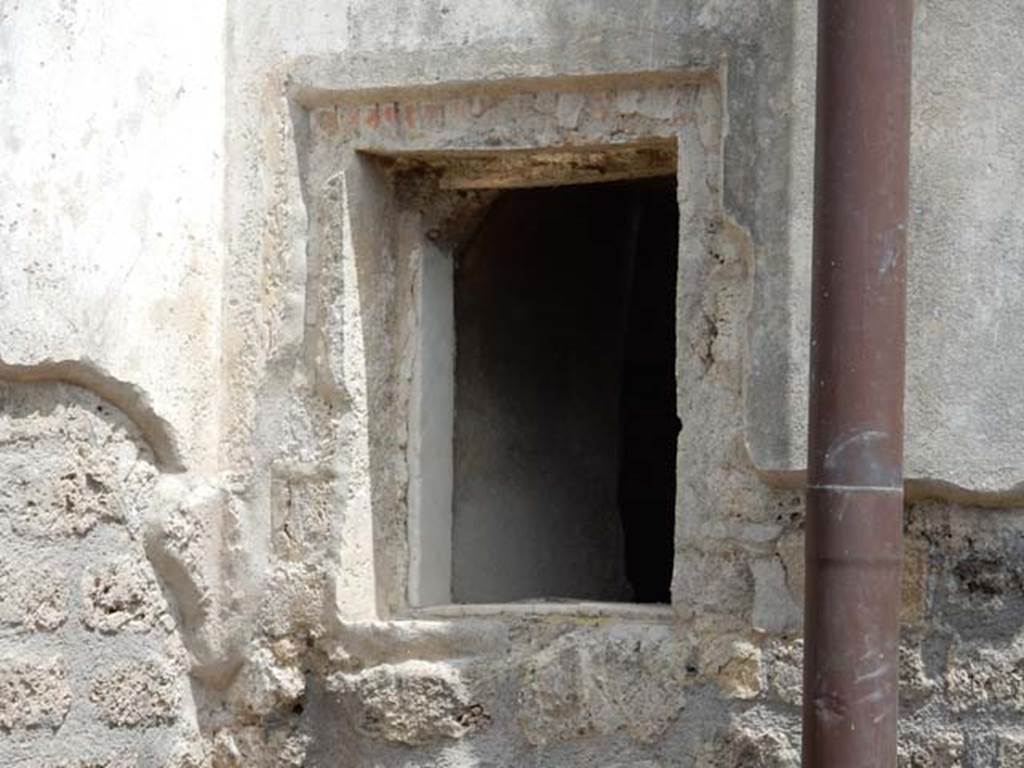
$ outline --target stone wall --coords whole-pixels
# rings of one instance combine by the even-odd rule
[[[135,425],[109,402],[80,387],[56,381],[0,384],[0,530],[3,542],[0,573],[0,763],[71,766],[157,764],[186,766],[199,732],[189,682],[189,661],[176,621],[142,545],[142,528],[160,471],[153,454]]]
[[[807,2],[458,2],[229,0],[124,9],[119,3],[45,0],[0,5],[0,85],[13,109],[0,116],[0,765],[35,766],[599,766],[625,768],[798,765],[803,499],[798,487],[799,387],[789,368],[800,333],[800,254],[806,255],[813,15]],[[595,143],[608,129],[671,140],[676,153],[681,209],[678,351],[680,453],[673,602],[667,607],[590,604],[417,608],[410,598],[409,457],[417,265],[426,243],[465,231],[490,201],[487,193],[423,192],[394,163],[399,152]],[[949,428],[967,430],[975,444],[1016,399],[1015,377],[998,375],[1011,347],[986,342],[987,281],[942,297],[950,317],[966,319],[954,350],[993,348],[982,387],[950,411],[934,399],[963,377],[929,378],[951,351],[924,332],[910,378],[914,441],[931,447],[906,515],[901,763],[907,766],[1013,766],[1024,760],[1021,525],[1012,467],[960,460]],[[1012,3],[990,3],[972,19],[919,0],[915,151],[959,154],[944,177],[928,164],[914,208],[937,216],[954,174],[961,214],[972,200],[1011,200],[1021,180],[1010,162],[992,169],[966,161],[989,146],[959,125],[958,97],[935,73],[969,58],[968,74],[1011,102],[1018,84],[1000,50],[971,42],[1013,26]],[[1023,237],[1008,211],[966,238],[937,236],[915,251],[910,280],[917,328],[934,308],[921,298],[968,246],[1013,263]],[[417,135],[394,104],[462,104]],[[1010,108],[992,118],[992,144],[1012,161]],[[624,86],[683,89],[685,99],[646,101]],[[781,434],[784,461],[772,465],[759,450]],[[781,296],[785,316],[762,312],[767,298]],[[539,107],[516,112],[516,97]]]

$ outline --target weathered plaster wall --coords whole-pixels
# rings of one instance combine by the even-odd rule
[[[222,193],[224,181],[224,4],[199,0],[127,10],[120,3],[68,0],[14,1],[0,7],[0,269],[0,364],[35,366],[47,362],[66,362],[81,375],[99,372],[132,385],[173,428],[174,437],[192,467],[216,467],[220,296],[222,268]]]
[[[937,487],[968,500],[1019,504],[1024,468],[1017,442],[1024,415],[1006,383],[1024,374],[1024,357],[1003,353],[1005,341],[1020,336],[1021,245],[1024,240],[1024,216],[1016,202],[1024,184],[1020,171],[1024,150],[1021,130],[1024,46],[1018,33],[1024,23],[1024,10],[1016,2],[991,2],[978,7],[938,0],[917,0],[915,4],[911,173],[912,207],[908,269],[907,473],[913,495],[934,493]],[[789,249],[767,253],[756,282],[751,329],[751,374],[747,394],[749,443],[756,464],[767,472],[792,475],[804,467],[806,447],[805,420],[807,393],[813,154],[813,87],[815,58],[815,3],[795,3],[793,90],[794,105],[789,197]]]
[[[189,472],[214,473],[218,465],[221,290],[223,259],[225,8],[213,1],[127,6],[116,2],[41,1],[0,3],[0,576],[0,764],[33,766],[195,766],[204,754],[193,677],[195,643],[181,631],[192,624],[168,589],[173,569],[157,574],[163,536],[146,533],[177,501],[164,503],[159,478]]]
[[[30,765],[327,766],[720,766],[797,764],[801,495],[764,484],[751,458],[751,404],[786,429],[782,447],[798,454],[800,375],[787,369],[801,347],[799,244],[806,235],[807,85],[812,18],[804,2],[463,2],[238,0],[125,8],[54,1],[0,5],[0,85],[4,90],[0,220],[0,650],[0,761]],[[680,303],[681,462],[672,609],[589,606],[420,612],[408,608],[405,443],[416,246],[423,231],[444,225],[443,207],[426,210],[378,164],[332,141],[336,103],[367,105],[380,142],[398,125],[387,106],[441,83],[446,99],[472,101],[475,83],[546,82],[549,94],[572,90],[575,76],[680,71],[702,85],[679,143],[680,198],[694,214],[681,220]],[[1012,353],[971,361],[992,329],[1015,336],[990,299],[1013,302],[1014,185],[1014,41],[1000,38],[1020,23],[1009,2],[967,6],[921,1],[915,162],[921,216],[955,220],[914,252],[912,297],[919,354],[911,375],[911,441],[932,451],[934,478],[991,491],[1010,477],[979,443],[992,423],[1004,457],[1015,453],[999,418],[1012,390]],[[1021,763],[1020,510],[964,507],[933,499],[910,507],[905,582],[904,765],[1013,766]],[[967,255],[986,254],[993,242],[1006,257],[997,275],[976,262],[959,283],[932,284]],[[760,278],[781,289],[788,317],[749,315],[766,298]],[[762,375],[789,388],[787,397],[753,398]],[[926,326],[923,306],[952,312],[959,322]],[[1004,163],[967,166],[991,141]],[[582,107],[570,93],[563,106],[570,136]],[[976,111],[959,109],[962,91],[985,97]],[[515,125],[494,132],[497,143],[517,140]],[[462,116],[470,122],[487,113],[480,100]]]

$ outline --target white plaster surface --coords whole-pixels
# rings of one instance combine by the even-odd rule
[[[141,386],[158,414],[171,421],[189,462],[213,468],[216,450],[224,163],[224,4],[205,0],[125,6],[113,1],[35,0],[6,3],[0,9],[0,362],[25,365],[68,360],[94,366],[114,378]]]
[[[915,4],[910,253],[908,259],[908,328],[906,417],[906,474],[913,489],[932,490],[947,484],[947,492],[1020,495],[1024,477],[1024,459],[1019,436],[1024,433],[1024,412],[1014,384],[1024,376],[1024,358],[1014,346],[1023,332],[1024,296],[1019,288],[1024,271],[1024,214],[1018,202],[1024,192],[1024,135],[1019,128],[1024,115],[1024,43],[1020,34],[1024,18],[1019,2],[996,2],[974,5],[925,0]],[[793,473],[805,466],[814,123],[815,4],[797,3],[793,82],[788,264],[769,259],[755,289],[770,297],[756,304],[750,322],[753,346],[747,408],[749,447],[755,464],[770,472]],[[786,363],[776,369],[781,342]]]

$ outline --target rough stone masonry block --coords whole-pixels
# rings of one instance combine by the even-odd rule
[[[119,751],[108,755],[89,757],[82,757],[62,759],[54,763],[46,762],[47,768],[136,768],[140,765],[138,757],[124,751]]]
[[[317,765],[307,760],[310,736],[288,728],[265,727],[260,725],[242,725],[222,729],[215,734],[211,750],[211,763],[199,768],[301,768]],[[182,768],[193,768],[187,764]]]
[[[899,768],[962,768],[966,754],[964,734],[959,731],[935,728],[922,733],[910,731],[901,733],[898,761]]]
[[[769,689],[772,696],[791,706],[801,707],[803,682],[802,676],[803,654],[803,639],[798,640],[777,642],[770,645],[766,654],[768,661],[768,679]]]
[[[686,651],[666,627],[637,628],[612,633],[581,631],[567,634],[526,661],[519,697],[519,722],[528,740],[536,744],[609,734],[622,730],[639,743],[655,742],[667,730],[686,704],[685,682]]]
[[[308,560],[321,555],[326,544],[330,540],[331,514],[332,506],[335,502],[335,478],[316,476],[288,476],[279,471],[273,482],[273,504],[274,516],[273,545],[275,554],[282,559],[297,561]]]
[[[32,658],[27,655],[0,659],[0,731],[45,727],[55,730],[61,726],[70,708],[71,700],[67,666],[63,659],[57,656],[46,658]]]
[[[258,648],[247,653],[246,663],[236,677],[230,689],[229,700],[239,712],[246,712],[259,717],[266,717],[277,711],[292,707],[305,693],[305,678],[296,658],[281,660],[268,648]]]
[[[998,768],[1012,768],[1024,765],[1024,733],[1018,732],[1004,732],[997,737],[997,764]]]
[[[166,725],[174,722],[177,718],[181,695],[178,676],[167,664],[154,661],[124,663],[116,666],[111,671],[101,673],[93,679],[89,699],[98,708],[100,717],[107,724],[114,727],[129,727]]]
[[[52,540],[88,534],[101,521],[124,521],[126,510],[124,503],[150,481],[155,472],[150,451],[133,424],[103,400],[80,387],[44,382],[18,385],[0,380],[0,477],[0,522],[8,522],[15,533],[29,538]]]
[[[0,515],[10,517],[14,532],[30,537],[45,538],[83,535],[91,531],[100,519],[120,519],[120,512],[115,495],[99,470],[87,468],[72,452],[69,446],[44,438],[23,453],[0,446],[0,465],[7,480],[0,488]]]
[[[184,737],[168,749],[166,768],[211,768],[210,753],[210,745],[199,734],[195,733]]]
[[[707,745],[707,752],[699,756],[696,765],[700,768],[733,768],[751,766],[762,768],[798,768],[800,761],[798,750],[790,742],[784,733],[736,724],[717,740]]]
[[[929,555],[926,543],[916,534],[907,536],[904,542],[901,583],[901,620],[907,625],[921,624],[928,617],[929,607],[928,601]],[[789,607],[797,611],[788,615],[788,621],[785,625],[768,623],[762,628],[768,631],[774,631],[798,629],[802,626],[802,613],[799,607],[803,605],[805,584],[804,535],[802,531],[793,531],[780,538],[777,544],[777,558],[782,567],[785,583],[794,600]],[[763,602],[762,613],[769,615],[778,608],[766,597]]]
[[[988,712],[1003,711],[1018,714],[1024,712],[1024,660],[1020,649],[1015,646],[1006,647],[992,646],[970,646],[963,648],[955,648],[950,651],[945,678],[948,705],[955,712],[982,711]]]
[[[61,569],[54,564],[29,566],[0,561],[0,626],[16,627],[26,631],[52,631],[60,627],[66,620],[68,595],[65,576]]]
[[[148,563],[144,565],[136,559],[129,556],[110,560],[86,570],[82,577],[82,622],[88,629],[106,633],[113,633],[125,630],[143,633],[153,628],[165,610],[163,598],[156,583],[149,572]]]
[[[429,743],[436,740],[461,738],[470,731],[487,723],[489,718],[480,706],[472,702],[457,670],[449,665],[410,661],[399,664],[385,664],[354,674],[337,673],[329,680],[329,687],[338,697],[352,718],[356,731],[373,738],[412,745]]]

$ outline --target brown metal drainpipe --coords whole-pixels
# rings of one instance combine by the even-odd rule
[[[805,657],[803,711],[803,767],[808,768],[893,768],[896,764],[898,700],[898,649],[903,503],[903,411],[905,336],[905,251],[907,223],[912,0],[819,0],[815,217],[813,270],[806,549]]]

